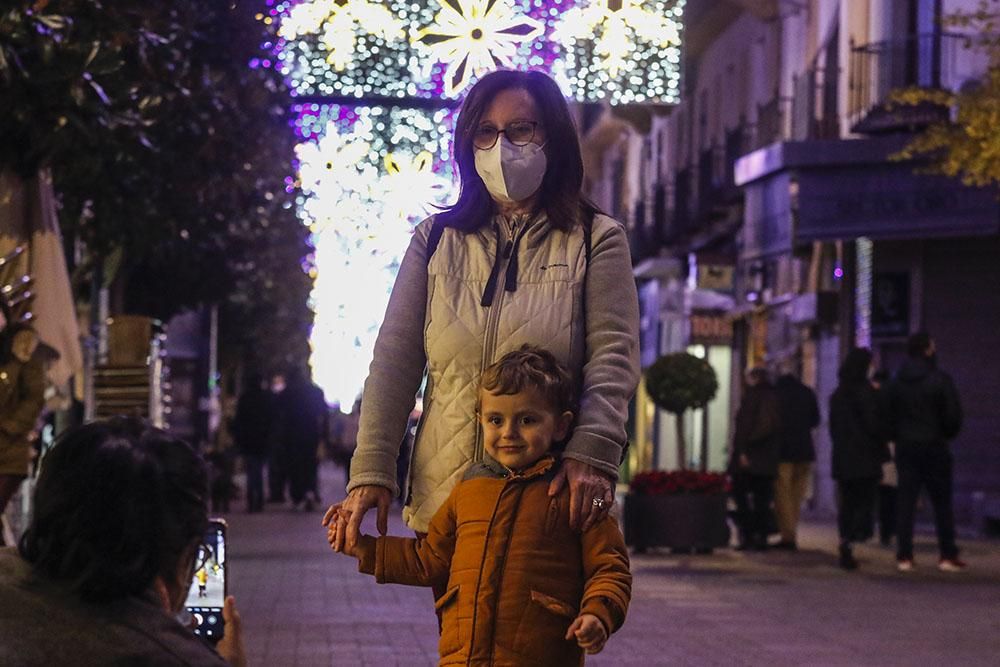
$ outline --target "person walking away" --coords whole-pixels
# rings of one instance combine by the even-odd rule
[[[813,390],[801,382],[798,377],[790,373],[785,373],[779,377],[775,384],[780,416],[779,459],[775,489],[775,507],[781,538],[774,548],[793,551],[797,550],[797,531],[802,503],[807,492],[815,458],[812,431],[821,422],[817,399]]]
[[[279,398],[279,409],[282,435],[288,454],[289,491],[294,508],[304,507],[305,511],[312,511],[318,502],[317,453],[321,440],[326,435],[328,410],[322,391],[305,376],[300,369],[296,368],[288,374],[288,386]]]
[[[7,505],[27,476],[32,454],[31,437],[44,404],[44,366],[38,347],[38,339],[34,330],[25,325],[9,324],[0,331],[0,547],[5,543],[5,525],[4,514]],[[5,317],[0,317],[0,324],[7,321]]]
[[[435,586],[444,590],[435,603],[443,618],[439,648],[440,664],[485,664],[557,667],[582,665],[585,653],[599,653],[610,635],[623,625],[631,595],[631,577],[626,546],[614,518],[606,516],[581,533],[569,527],[570,493],[565,485],[555,497],[547,492],[560,462],[558,448],[568,435],[573,417],[573,379],[548,351],[526,346],[507,354],[482,374],[477,412],[486,454],[482,461],[471,465],[431,520],[426,538],[378,537],[362,536],[356,547],[346,547],[343,552],[358,558],[360,571],[374,575],[379,583]],[[336,523],[327,532],[332,547],[337,548]]]
[[[264,508],[264,488],[263,471],[269,457],[274,425],[273,395],[263,387],[263,377],[258,373],[249,373],[246,379],[231,426],[231,430],[237,449],[243,457],[247,476],[247,513],[261,512]]]
[[[779,400],[765,368],[753,368],[747,373],[745,391],[737,412],[732,451],[729,469],[733,479],[733,493],[737,506],[737,521],[739,532],[739,549],[766,550],[773,492],[778,466],[781,427]]]
[[[894,442],[898,481],[897,568],[905,573],[914,569],[913,538],[915,507],[921,488],[926,487],[933,507],[940,558],[938,566],[941,571],[954,572],[965,570],[965,564],[960,558],[956,542],[952,501],[953,489],[953,460],[949,443],[961,430],[963,416],[959,396],[951,377],[937,367],[936,343],[927,332],[918,332],[908,339],[908,358],[897,372],[889,388],[889,399],[892,438]]]
[[[853,554],[853,544],[869,539],[873,532],[873,514],[876,490],[882,473],[882,464],[889,459],[887,444],[887,425],[881,401],[869,379],[873,372],[871,351],[863,348],[855,348],[850,351],[839,369],[839,384],[831,396],[829,425],[832,442],[832,475],[838,486],[838,511],[839,565],[846,570],[856,570],[859,564]]]

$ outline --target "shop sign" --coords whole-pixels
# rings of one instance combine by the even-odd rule
[[[697,268],[697,287],[703,289],[727,292],[731,292],[733,288],[734,267],[731,265],[699,264]]]
[[[693,311],[690,316],[690,344],[713,345],[729,345],[732,340],[732,323],[724,313],[712,311]]]

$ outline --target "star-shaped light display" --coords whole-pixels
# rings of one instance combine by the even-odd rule
[[[451,97],[462,91],[474,77],[499,68],[513,66],[513,59],[518,45],[533,40],[543,33],[543,25],[536,20],[516,12],[509,0],[441,0],[441,9],[435,18],[436,24],[419,30],[413,34],[412,41],[427,47],[438,60],[447,64],[444,95]]]
[[[321,43],[328,52],[326,60],[338,71],[342,71],[352,64],[356,55],[357,36],[359,32],[378,36],[388,41],[404,38],[403,23],[384,5],[366,0],[316,0],[295,5],[282,21],[278,36],[288,40],[294,40],[304,35],[321,33]]]
[[[623,68],[627,68],[638,41],[646,42],[650,47],[662,49],[680,46],[679,23],[665,16],[642,9],[643,0],[590,0],[585,4],[568,10],[556,26],[553,38],[556,42],[595,39],[594,51],[599,57],[598,64],[615,78]]]

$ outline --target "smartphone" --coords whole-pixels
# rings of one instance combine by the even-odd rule
[[[225,598],[228,593],[227,581],[226,542],[226,522],[219,518],[210,519],[204,538],[196,553],[195,572],[187,598],[186,607],[193,617],[195,622],[194,632],[214,644],[222,638],[224,629],[222,612]]]

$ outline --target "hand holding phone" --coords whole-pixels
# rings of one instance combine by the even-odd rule
[[[222,638],[224,630],[224,621],[223,610],[228,592],[227,580],[226,545],[226,522],[221,519],[210,519],[205,537],[196,554],[195,571],[185,606],[194,618],[195,623],[194,632],[214,644]]]

